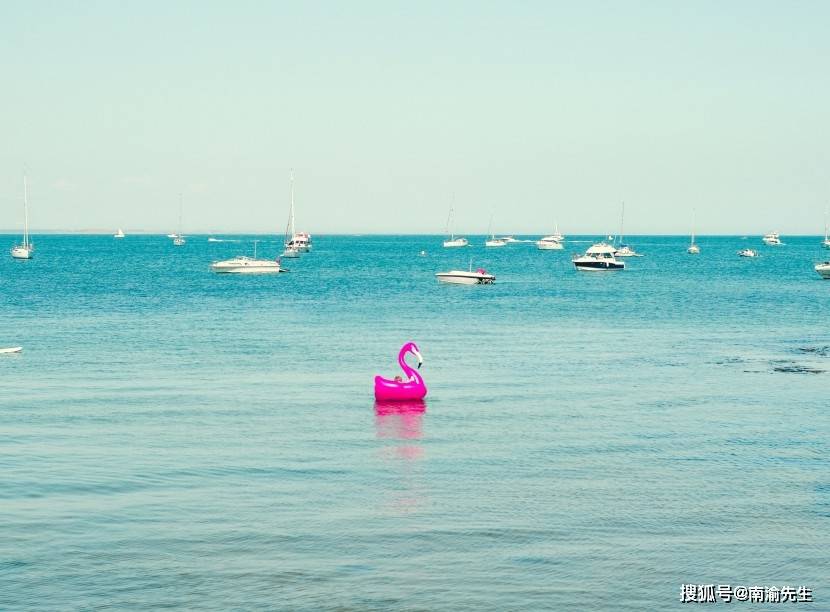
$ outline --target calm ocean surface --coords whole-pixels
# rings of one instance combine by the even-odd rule
[[[286,263],[291,273],[257,277],[214,276],[210,261],[251,252],[251,236],[238,243],[212,243],[196,235],[181,249],[162,236],[48,236],[36,236],[35,260],[19,263],[6,254],[16,237],[4,236],[0,261],[0,346],[24,345],[21,356],[0,355],[0,610],[146,609],[423,610],[637,610],[690,608],[679,603],[682,583],[813,587],[813,610],[830,610],[830,281],[822,281],[811,266],[829,255],[817,237],[785,237],[786,247],[765,247],[758,237],[700,237],[701,256],[688,256],[686,237],[631,237],[630,243],[647,257],[627,260],[627,271],[608,274],[577,273],[568,260],[594,237],[570,239],[563,252],[543,252],[526,242],[484,251],[482,236],[468,250],[441,249],[441,236],[318,236],[313,253]],[[378,414],[371,394],[374,374],[395,375],[397,350],[408,339],[420,344],[429,393],[425,413]],[[494,286],[438,286],[433,273],[468,266],[470,258],[498,276]],[[734,253],[746,245],[762,251],[760,259],[740,259]],[[278,243],[265,237],[259,255],[274,255]],[[731,604],[756,611],[765,605]]]

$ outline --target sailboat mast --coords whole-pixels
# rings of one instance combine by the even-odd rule
[[[695,239],[695,212],[693,209],[692,216],[692,223],[691,240],[691,244],[694,245]]]
[[[622,203],[621,220],[619,240],[619,243],[622,244],[624,239],[624,218],[625,206],[624,202]]]
[[[24,173],[23,181],[24,185],[24,225],[23,246],[28,248],[29,244],[28,212],[28,200],[27,179],[27,175]]]
[[[290,196],[291,200],[290,205],[290,220],[291,224],[290,227],[292,239],[296,232],[295,223],[294,193],[294,173],[292,168],[290,179]]]
[[[182,233],[183,219],[183,196],[180,191],[179,198],[179,216],[178,233],[181,238]]]

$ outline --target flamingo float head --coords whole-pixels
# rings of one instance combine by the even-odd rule
[[[403,361],[406,353],[412,353],[416,357],[417,361],[417,367],[419,370],[423,362],[423,358],[419,350],[417,345],[413,342],[407,342],[401,349],[399,355],[399,359],[402,363],[403,367]]]

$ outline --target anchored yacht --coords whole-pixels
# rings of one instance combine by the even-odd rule
[[[606,271],[621,270],[625,268],[625,263],[616,260],[615,256],[616,250],[614,246],[604,242],[600,242],[591,246],[583,255],[575,256],[573,260],[574,265],[577,270],[590,271]]]
[[[28,216],[28,201],[27,178],[25,173],[23,178],[24,186],[24,230],[22,243],[13,246],[10,252],[12,258],[19,259],[31,259],[34,249],[34,245],[30,242]]]
[[[826,261],[821,263],[816,264],[814,268],[819,275],[824,279],[830,280],[830,261]]]
[[[762,240],[766,245],[773,246],[779,246],[783,244],[778,233],[776,232],[771,232],[764,235]]]
[[[274,273],[287,272],[288,270],[281,268],[279,257],[275,260],[259,259],[256,258],[257,246],[258,240],[254,240],[254,257],[239,256],[226,260],[214,262],[210,267],[213,272],[220,273],[253,274],[270,274]]]

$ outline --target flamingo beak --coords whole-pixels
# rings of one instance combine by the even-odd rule
[[[420,353],[416,350],[413,350],[413,353],[416,357],[418,361],[417,365],[417,369],[421,369],[420,368],[423,363],[423,358]]]

